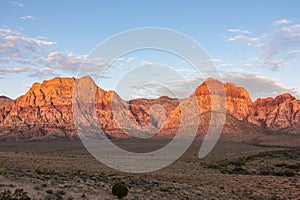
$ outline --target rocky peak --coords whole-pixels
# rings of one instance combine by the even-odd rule
[[[287,101],[292,101],[296,99],[295,97],[288,93],[284,93],[286,94],[279,95],[276,97],[275,98],[275,102],[276,104],[280,104]]]
[[[1,97],[0,95],[0,108],[5,106],[11,103],[12,101],[13,103],[13,100],[7,97],[2,95]]]
[[[255,108],[262,109],[271,109],[275,106],[279,106],[281,104],[285,102],[289,102],[293,101],[298,102],[295,97],[288,93],[284,93],[286,94],[279,95],[274,98],[270,97],[264,98],[259,98],[253,103]]]
[[[240,120],[243,120],[249,117],[252,113],[252,102],[250,97],[247,91],[242,87],[238,87],[232,83],[227,83],[223,84],[221,81],[211,78],[209,78],[198,87],[195,91],[195,93],[201,106],[202,113],[208,112],[212,110],[211,105],[211,98],[219,98],[217,96],[221,96],[226,95],[226,109],[229,114]]]
[[[234,83],[228,82],[224,83],[224,84],[220,81],[216,79],[212,78],[208,78],[205,82],[203,82],[200,86],[196,88],[195,93],[197,95],[218,95],[222,94],[222,89],[225,90],[226,96],[231,96],[229,97],[244,99],[250,102],[252,102],[250,97],[249,94],[245,88],[236,86]]]
[[[229,96],[233,98],[245,99],[247,102],[252,103],[251,99],[249,95],[249,94],[245,88],[241,87],[237,87],[234,83],[228,82],[224,84],[224,85],[226,92],[226,96]]]
[[[61,105],[70,104],[72,95],[75,78],[62,78],[58,77],[53,79],[45,81],[42,83],[34,83],[33,85],[27,93],[23,96],[19,97],[16,101],[18,105],[22,107],[33,106],[59,105]]]
[[[216,79],[212,78],[209,78],[199,86],[196,89],[194,93],[196,96],[205,95],[217,95],[222,93],[222,88],[223,90],[224,86],[222,82]]]

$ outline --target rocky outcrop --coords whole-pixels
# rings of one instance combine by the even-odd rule
[[[299,126],[300,122],[300,103],[296,98],[289,94],[283,94],[273,98],[257,99],[254,103],[254,116],[255,120],[259,122],[261,126],[274,131],[282,130],[283,131],[285,130],[289,132],[299,133],[298,130],[295,130],[295,127]]]
[[[179,100],[174,98],[170,98],[166,96],[162,96],[157,99],[145,99],[143,98],[131,100],[127,103],[129,103],[129,107],[132,112],[136,118],[136,120],[140,121],[142,126],[144,126],[150,123],[158,129],[162,129],[164,127],[166,120],[170,115],[171,111],[175,109],[179,104]]]
[[[182,101],[181,104],[172,111],[165,127],[164,132],[167,133],[171,130],[174,132],[178,130],[181,118],[181,110],[188,100],[192,102],[191,98],[195,97],[198,104],[199,113],[196,109],[190,109],[187,115],[188,121],[194,122],[195,117],[199,114],[198,133],[206,134],[209,126],[213,129],[219,130],[220,123],[225,125],[222,128],[224,134],[231,135],[251,134],[255,134],[259,132],[256,121],[253,118],[253,104],[247,91],[243,87],[238,87],[232,83],[223,83],[215,79],[209,78],[197,88],[192,96]],[[213,116],[214,121],[212,121],[212,114]],[[191,104],[194,105],[195,101]],[[190,105],[186,106],[190,108]]]
[[[227,83],[223,84],[223,83],[215,79],[209,78],[196,89],[195,93],[201,106],[201,113],[205,113],[210,111],[212,103],[211,102],[211,98],[215,98],[222,95],[226,95],[226,112],[239,120],[244,120],[251,116],[253,112],[251,99],[248,93],[245,89],[241,87],[237,87],[234,83]]]
[[[74,78],[55,78],[49,81],[45,81],[41,84],[35,82],[28,92],[24,95],[18,98],[3,109],[1,109],[1,113],[2,117],[0,118],[1,130],[1,135],[7,135],[12,134],[18,137],[30,137],[34,136],[39,137],[52,134],[55,135],[64,136],[68,135],[72,136],[74,128],[72,125],[72,105],[71,103]]]
[[[205,133],[209,125],[217,127],[221,122],[222,117],[214,117],[215,121],[211,123],[211,116],[216,113],[223,114],[226,110],[226,118],[222,133],[229,135],[245,135],[253,133],[260,133],[265,130],[286,132],[291,133],[300,133],[300,104],[298,100],[289,94],[280,95],[275,98],[258,99],[254,102],[252,102],[247,91],[243,88],[239,87],[232,83],[223,83],[217,80],[210,78],[200,85],[190,97],[180,100],[164,96],[156,99],[144,99],[144,98],[125,101],[113,91],[106,91],[96,86],[94,106],[92,110],[96,117],[97,121],[108,136],[115,137],[123,137],[127,134],[133,136],[144,135],[156,133],[160,135],[171,135],[178,131],[183,120],[185,123],[185,129],[189,132],[189,128],[194,126],[196,121],[198,134]],[[74,120],[72,102],[75,81],[80,81],[83,94],[91,95],[88,87],[92,82],[88,76],[78,80],[74,78],[57,78],[39,83],[35,83],[26,94],[14,100],[4,97],[0,97],[0,137],[30,138],[35,137],[50,137],[55,136],[72,138],[77,136]],[[226,100],[222,103],[222,99]]]

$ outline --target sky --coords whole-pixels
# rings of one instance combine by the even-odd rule
[[[194,39],[207,53],[213,62],[220,75],[220,79],[225,82],[229,81],[246,88],[253,100],[259,97],[271,97],[288,92],[300,99],[300,3],[296,0],[252,0],[240,1],[236,0],[218,1],[214,0],[206,1],[136,1],[132,0],[124,1],[54,1],[29,1],[1,0],[0,5],[0,95],[4,95],[14,99],[26,93],[32,84],[58,76],[69,77],[78,77],[78,75],[89,75],[91,69],[82,70],[81,65],[99,44],[115,35],[128,30],[146,27],[156,27],[174,30]],[[143,50],[123,55],[114,60],[114,65],[107,71],[103,77],[98,78],[97,84],[105,90],[115,90],[125,97],[129,89],[129,98],[144,97],[150,98],[165,95],[171,96],[175,92],[180,97],[185,97],[184,88],[180,84],[177,75],[173,76],[171,71],[178,73],[195,88],[204,80],[185,60],[165,52],[154,50]],[[98,60],[88,65],[102,69],[107,64],[107,60],[101,60],[101,54]],[[168,69],[157,78],[148,74],[159,74],[166,65]],[[159,84],[153,83],[162,79],[166,80]],[[127,89],[123,87],[125,83],[130,82]],[[145,79],[149,75],[153,81]],[[144,71],[138,70],[140,66]]]

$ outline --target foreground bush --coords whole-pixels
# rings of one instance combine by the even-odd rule
[[[112,190],[112,194],[118,197],[118,199],[122,199],[123,197],[127,196],[128,192],[128,188],[126,187],[124,183],[117,183],[113,185]]]

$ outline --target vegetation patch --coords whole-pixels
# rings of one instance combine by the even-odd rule
[[[0,193],[0,200],[31,200],[31,199],[23,189],[17,189],[13,192],[9,191],[11,190],[6,190]]]
[[[288,177],[299,176],[300,170],[300,148],[291,148],[293,149],[279,150],[267,152],[263,152],[253,155],[246,156],[231,160],[223,160],[216,163],[207,165],[208,168],[219,170],[221,173],[228,174],[256,175],[271,176],[283,176]]]

